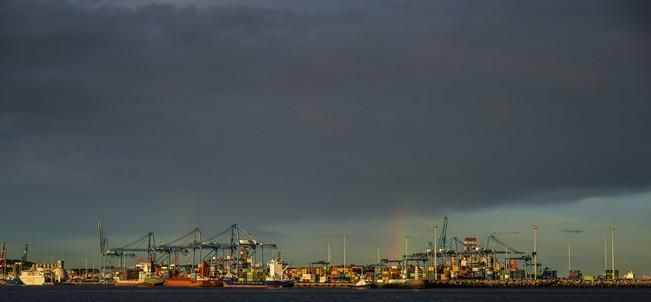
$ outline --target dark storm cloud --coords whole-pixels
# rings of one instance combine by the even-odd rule
[[[651,180],[650,68],[648,30],[640,9],[644,2],[590,1],[524,3],[520,2],[392,1],[346,8],[303,5],[302,9],[228,6],[204,7],[160,5],[129,7],[107,5],[105,1],[74,3],[59,1],[3,1],[0,13],[0,106],[0,185],[11,206],[36,211],[46,203],[57,205],[61,213],[91,213],[90,222],[113,211],[162,213],[171,208],[197,220],[227,209],[234,219],[274,216],[337,215],[377,215],[396,207],[422,209],[491,206],[507,202],[566,201],[593,195],[647,190]]]

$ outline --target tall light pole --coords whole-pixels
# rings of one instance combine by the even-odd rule
[[[571,254],[571,240],[569,240],[568,243],[568,279],[570,275],[570,272],[572,271],[571,260],[572,255]],[[568,233],[572,233],[576,234],[581,233],[583,232],[580,230],[564,230],[562,232]]]
[[[405,256],[407,259],[408,251],[408,242],[409,236],[405,236]]]
[[[405,246],[404,265],[404,278],[407,279],[408,279],[408,242],[409,236],[405,236]]]
[[[611,225],[611,266],[612,276],[612,280],[614,280],[616,279],[615,268],[615,255],[614,250],[615,252],[615,226],[613,225]]]
[[[347,236],[344,232],[343,237],[343,271],[345,275],[346,265],[346,242]]]
[[[327,260],[330,266],[331,264],[332,266],[331,251],[331,241],[328,241],[327,244]]]
[[[537,276],[538,272],[537,267],[538,262],[537,261],[537,233],[538,227],[537,225],[533,225],[533,235],[534,239],[533,246],[533,251],[534,271],[534,280],[537,280]]]
[[[434,259],[434,279],[435,281],[438,280],[437,273],[438,275],[437,266],[437,254],[438,250],[437,241],[437,230],[438,226],[437,224],[433,224],[434,234],[434,249],[433,253]]]
[[[377,264],[379,265],[381,261],[380,256],[380,245],[377,245]]]
[[[604,274],[607,274],[608,267],[607,260],[607,254],[608,256],[607,249],[607,242],[608,236],[604,236]]]
[[[571,272],[571,242],[568,242],[568,280]]]
[[[506,248],[505,259],[504,272],[505,270],[504,274],[506,277],[507,275],[510,280],[509,269],[509,255],[508,257],[509,252],[509,248],[507,246]]]

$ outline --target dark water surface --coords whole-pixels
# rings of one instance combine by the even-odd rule
[[[267,301],[274,302],[297,301],[313,302],[324,301],[346,301],[369,302],[398,301],[444,301],[448,302],[465,301],[471,302],[540,301],[651,301],[651,289],[462,289],[393,290],[387,289],[366,290],[344,289],[220,289],[132,288],[80,287],[0,287],[0,301],[18,301],[22,302],[37,301],[197,301]]]

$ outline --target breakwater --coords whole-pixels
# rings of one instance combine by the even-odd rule
[[[598,280],[594,281],[572,280],[525,280],[507,281],[485,280],[451,280],[449,281],[437,281],[429,282],[428,287],[431,288],[651,288],[651,280],[630,280],[602,281]]]
[[[505,289],[512,288],[651,288],[651,280],[628,280],[606,281],[597,280],[593,281],[571,280],[560,280],[516,280],[508,281],[486,280],[459,280],[433,281],[421,283],[417,286],[410,284],[401,284],[395,283],[388,286],[379,285],[377,288],[411,289],[418,288],[501,288]],[[334,289],[355,288],[355,283],[347,282],[308,283],[304,282],[297,282],[294,287],[303,288],[329,288]],[[114,286],[113,282],[63,282],[48,286],[70,286],[95,287]]]
[[[425,283],[423,287],[428,288],[651,288],[651,280],[637,280],[597,281],[551,280],[526,280],[508,281],[486,280],[449,280],[447,281],[432,281]],[[294,284],[296,287],[307,288],[351,288],[355,287],[354,283],[340,282],[334,283],[299,283]],[[378,286],[378,288],[402,288],[400,284],[392,284],[392,286]],[[415,287],[405,284],[404,289],[410,289]]]

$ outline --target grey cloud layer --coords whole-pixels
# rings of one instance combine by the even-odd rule
[[[8,199],[19,200],[22,207],[37,209],[47,200],[74,214],[90,202],[105,202],[106,207],[159,211],[187,206],[205,208],[198,218],[230,205],[233,217],[247,217],[252,208],[284,217],[305,215],[317,210],[327,216],[341,213],[340,205],[351,215],[376,215],[398,206],[420,209],[490,206],[506,202],[532,202],[532,196],[543,196],[547,202],[571,200],[585,195],[647,189],[651,181],[650,42],[639,2],[583,2],[538,4],[532,9],[514,2],[485,2],[477,7],[461,1],[421,2],[381,2],[369,9],[321,11],[242,7],[180,7],[153,4],[133,9],[110,5],[90,6],[54,1],[4,1],[0,10],[0,165],[0,185]]]

